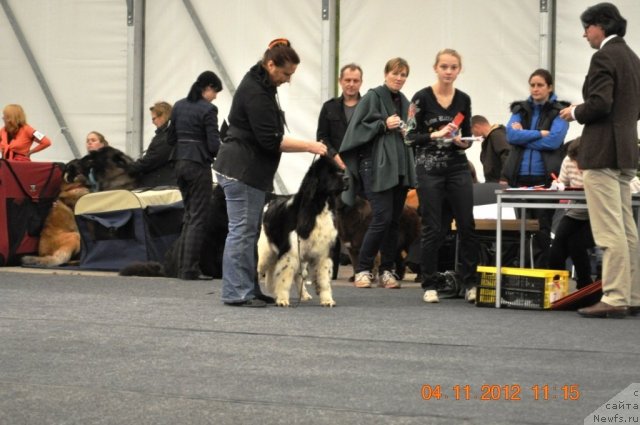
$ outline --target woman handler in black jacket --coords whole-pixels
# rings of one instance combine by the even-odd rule
[[[229,127],[214,166],[217,180],[224,189],[229,220],[229,229],[223,256],[223,279],[222,300],[226,305],[252,307],[265,307],[265,300],[256,298],[256,245],[266,193],[273,191],[273,179],[277,170],[282,152],[308,152],[325,156],[328,148],[321,142],[296,139],[284,134],[286,122],[277,98],[277,86],[289,82],[300,61],[298,56],[287,39],[276,39],[270,43],[261,60],[250,69],[239,85],[233,99],[229,115]]]
[[[168,143],[175,147],[172,158],[175,163],[175,172],[184,203],[184,212],[183,225],[178,248],[178,278],[185,280],[211,279],[211,277],[203,276],[199,268],[200,253],[205,233],[205,228],[210,207],[212,188],[211,164],[218,151],[220,142],[217,119],[218,108],[211,103],[222,89],[222,82],[212,70],[201,73],[191,87],[187,98],[179,100],[173,107],[168,135]]]

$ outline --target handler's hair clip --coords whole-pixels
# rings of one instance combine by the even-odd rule
[[[268,46],[268,49],[271,49],[277,46],[278,46],[282,45],[286,47],[290,47],[291,45],[288,39],[284,38],[278,38],[271,41]]]

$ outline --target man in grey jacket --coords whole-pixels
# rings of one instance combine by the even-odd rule
[[[597,52],[593,55],[583,87],[584,103],[563,109],[560,116],[569,121],[575,120],[584,125],[581,140],[581,147],[577,160],[579,166],[583,171],[584,185],[591,225],[596,244],[604,250],[602,275],[603,295],[600,302],[577,311],[583,317],[599,317],[622,318],[628,314],[637,315],[640,309],[640,285],[638,271],[638,235],[631,208],[630,180],[635,176],[638,164],[638,141],[637,122],[640,118],[640,59],[628,46],[623,38],[626,32],[626,21],[612,3],[600,3],[585,10],[580,18],[584,28],[584,37]]]

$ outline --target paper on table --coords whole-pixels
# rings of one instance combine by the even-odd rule
[[[475,219],[497,219],[497,204],[489,204],[485,205],[473,206],[473,214]],[[516,219],[515,210],[514,208],[502,208],[502,219]]]

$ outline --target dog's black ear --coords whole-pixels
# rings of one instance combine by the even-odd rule
[[[81,173],[80,168],[80,159],[74,159],[65,165],[64,171],[63,178],[67,183],[73,182],[77,176]]]

